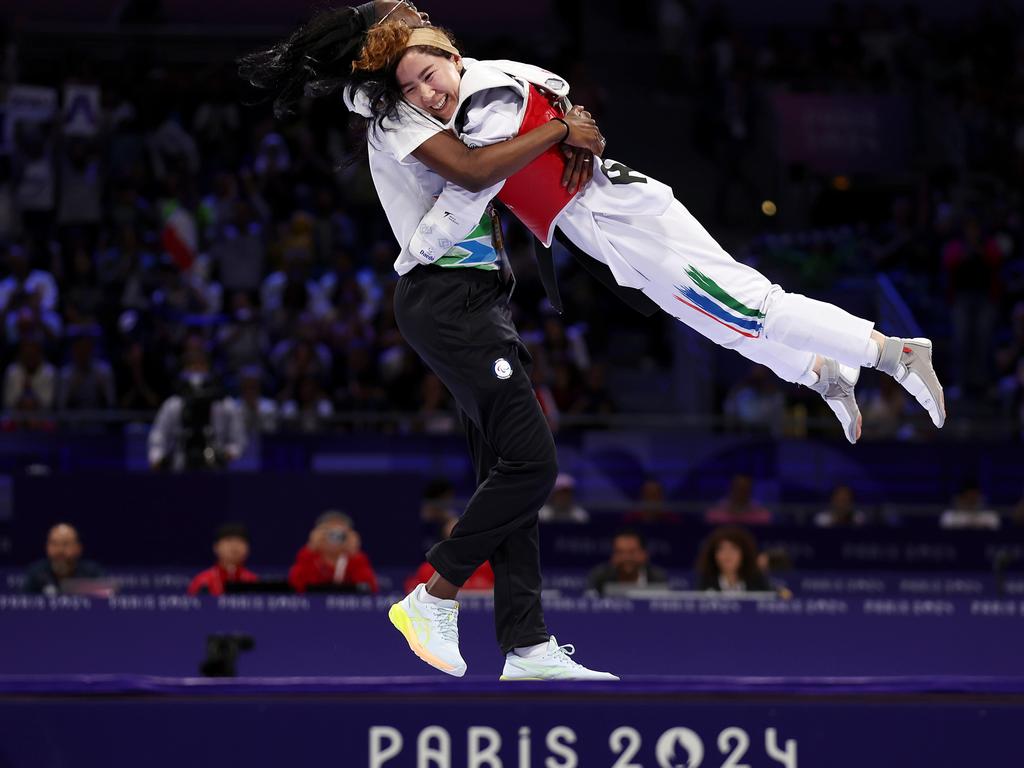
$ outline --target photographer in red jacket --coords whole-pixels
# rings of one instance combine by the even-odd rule
[[[289,572],[288,581],[297,592],[303,592],[312,586],[334,585],[374,593],[378,591],[377,579],[368,557],[361,550],[360,536],[353,528],[351,517],[333,509],[318,516],[307,543],[298,553],[295,562]]]

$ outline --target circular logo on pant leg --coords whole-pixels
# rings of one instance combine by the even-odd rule
[[[509,379],[512,374],[512,368],[509,362],[503,358],[499,358],[494,363],[493,368],[495,376],[499,379],[504,380]]]

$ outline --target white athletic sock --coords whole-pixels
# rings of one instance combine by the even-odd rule
[[[548,646],[548,642],[546,641],[535,645],[512,649],[516,655],[522,658],[529,658],[543,655]]]
[[[864,347],[861,365],[865,367],[875,368],[879,362],[881,351],[881,347],[873,339],[869,338]]]
[[[424,585],[424,587],[419,593],[416,599],[423,603],[430,604],[439,604],[449,602],[451,601],[436,597],[430,594]]]
[[[798,379],[796,382],[804,386],[810,387],[818,383],[819,379],[819,375],[814,370],[814,366],[817,360],[818,355],[812,355],[808,366]]]

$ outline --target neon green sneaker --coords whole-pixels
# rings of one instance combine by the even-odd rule
[[[421,600],[425,586],[421,584],[401,601],[392,605],[388,614],[390,621],[404,636],[411,650],[422,660],[434,668],[456,677],[461,677],[466,673],[467,666],[459,651],[457,622],[459,605],[456,600],[444,600],[439,603],[431,603]]]
[[[609,673],[591,670],[574,661],[570,658],[575,652],[575,648],[570,644],[560,646],[552,635],[543,654],[527,658],[516,655],[514,651],[507,654],[501,680],[620,680],[617,676]]]

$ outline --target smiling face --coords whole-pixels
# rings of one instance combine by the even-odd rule
[[[454,55],[447,58],[412,47],[402,58],[396,70],[396,78],[403,97],[411,104],[427,112],[446,124],[454,115],[458,102],[459,88],[461,80],[462,61],[460,56]]]

